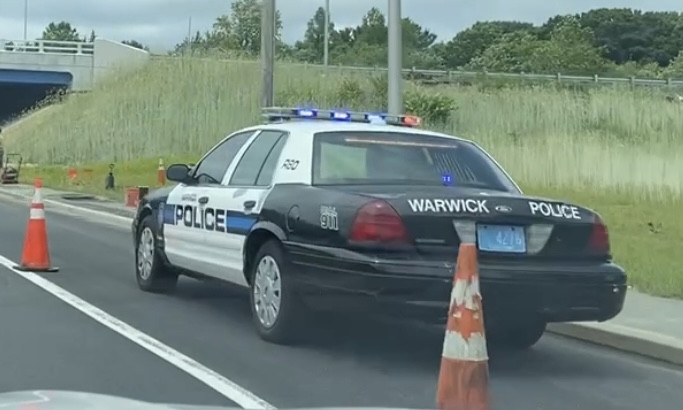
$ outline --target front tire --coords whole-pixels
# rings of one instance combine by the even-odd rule
[[[252,265],[250,275],[250,303],[253,322],[260,337],[269,342],[280,344],[289,344],[299,340],[301,336],[302,324],[304,322],[305,308],[294,288],[291,278],[287,271],[289,267],[280,243],[275,240],[270,240],[261,246]]]
[[[175,289],[179,275],[166,265],[157,251],[156,242],[157,232],[156,222],[150,214],[141,221],[137,236],[135,253],[136,257],[136,279],[140,289],[147,292],[158,293],[168,293]]]

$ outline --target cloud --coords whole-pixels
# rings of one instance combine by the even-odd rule
[[[193,32],[209,30],[217,15],[229,13],[231,1],[225,0],[27,0],[29,5],[28,22],[28,39],[40,37],[44,27],[52,21],[69,21],[85,36],[95,29],[99,36],[114,40],[135,39],[157,50],[170,48],[187,36],[188,29]],[[599,5],[596,0],[519,0],[512,2],[505,0],[402,0],[402,16],[411,18],[439,35],[440,39],[449,39],[459,31],[480,20],[521,20],[539,24],[557,14],[575,13],[599,7],[628,7],[646,10],[679,10],[681,0],[602,0]],[[285,40],[291,43],[302,37],[306,24],[317,8],[324,5],[324,0],[276,0],[283,19]],[[386,13],[387,0],[330,0],[332,20],[339,26],[356,26],[370,7],[376,7]],[[0,18],[0,39],[23,39],[24,13],[24,0],[0,0],[2,7]]]

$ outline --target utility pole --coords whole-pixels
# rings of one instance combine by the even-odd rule
[[[396,115],[402,114],[403,110],[402,91],[402,32],[401,9],[401,0],[388,0],[388,110],[389,114]]]
[[[188,23],[187,46],[187,49],[188,53],[186,54],[191,54],[192,52],[192,18],[190,15]]]
[[[324,35],[324,65],[328,67],[329,59],[329,37],[330,15],[330,0],[325,0],[325,12]]]
[[[275,0],[263,0],[261,35],[261,55],[263,74],[263,86],[262,107],[272,107],[274,104],[274,66],[275,20]]]
[[[24,20],[23,35],[23,39],[25,43],[27,40],[28,19],[28,8],[29,0],[24,0]]]

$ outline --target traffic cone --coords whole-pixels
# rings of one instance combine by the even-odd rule
[[[485,410],[489,408],[488,387],[489,374],[488,369],[488,358],[479,281],[476,245],[471,243],[461,243],[459,250],[444,342],[437,389],[437,405],[439,409],[458,410]]]
[[[157,181],[159,185],[164,186],[166,182],[166,172],[162,157],[161,159],[160,157],[159,162],[157,174]]]
[[[13,268],[23,271],[42,272],[57,272],[59,268],[51,266],[47,236],[46,221],[42,196],[42,180],[36,179],[34,184],[35,190],[33,199],[30,208],[30,213],[24,243],[21,262],[19,266]]]

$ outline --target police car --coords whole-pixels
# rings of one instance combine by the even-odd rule
[[[277,343],[292,342],[312,325],[307,313],[324,309],[444,325],[459,242],[477,242],[481,283],[489,339],[494,338],[521,349],[538,342],[549,322],[609,320],[621,311],[626,293],[626,272],[611,260],[608,230],[598,214],[584,207],[563,201],[525,196],[505,170],[483,149],[469,140],[420,129],[418,117],[311,109],[265,108],[265,122],[227,135],[194,165],[175,164],[167,168],[167,179],[178,185],[153,191],[141,200],[133,225],[137,282],[143,291],[164,292],[174,289],[179,275],[216,279],[249,288],[251,310],[256,330],[263,339]]]

